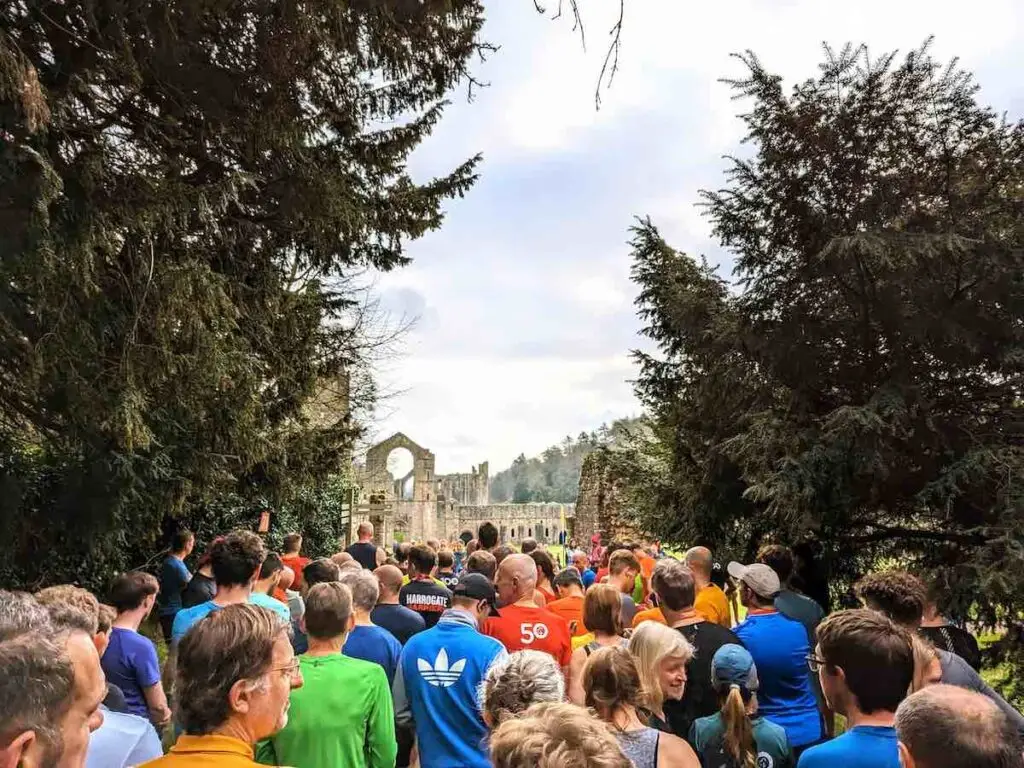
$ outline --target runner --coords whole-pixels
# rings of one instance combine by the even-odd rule
[[[455,563],[453,553],[447,549],[442,549],[437,552],[437,565],[436,580],[441,581],[450,591],[457,584],[458,578],[454,571],[454,567]]]
[[[377,546],[373,543],[374,527],[368,520],[359,524],[357,530],[357,542],[349,546],[345,551],[365,569],[372,571],[377,567]]]
[[[553,581],[554,587],[557,591],[558,598],[545,606],[547,610],[560,616],[567,621],[573,637],[579,637],[588,633],[583,621],[584,590],[579,572],[573,566],[560,571]]]
[[[707,621],[694,607],[696,585],[693,573],[680,562],[672,560],[665,560],[659,563],[652,576],[653,587],[657,595],[668,626],[680,632],[695,650],[694,656],[687,666],[687,681],[682,700],[678,702],[668,700],[663,707],[672,732],[682,737],[687,736],[694,720],[711,715],[719,711],[718,698],[711,681],[711,660],[720,647],[727,644],[740,644],[734,633],[717,624]]]
[[[172,629],[172,643],[177,644],[193,625],[206,616],[228,605],[248,602],[252,587],[259,573],[266,551],[260,537],[249,531],[239,530],[231,533],[216,544],[211,555],[211,566],[217,589],[214,598],[191,608],[184,609],[177,614]]]
[[[294,588],[301,591],[304,586],[303,575],[305,567],[310,563],[310,559],[301,555],[303,539],[301,534],[293,532],[286,535],[283,541],[284,554],[280,556],[283,564],[291,569],[295,574]]]
[[[732,561],[728,567],[728,574],[738,582],[740,603],[747,608],[747,619],[733,630],[755,661],[759,674],[760,687],[758,693],[759,710],[764,717],[785,729],[791,747],[798,752],[822,740],[824,736],[821,715],[811,682],[806,660],[812,650],[805,626],[781,614],[773,605],[781,587],[778,576],[772,568],[760,562],[747,566]]]
[[[477,629],[489,615],[496,615],[494,586],[480,574],[466,574],[457,585],[452,596],[452,608],[444,612],[435,626],[412,637],[404,647],[393,687],[396,721],[401,726],[414,726],[421,768],[492,768],[484,746],[487,729],[480,713],[478,690],[490,667],[508,658],[505,649],[494,639],[480,634]]]
[[[427,628],[421,615],[399,603],[399,594],[402,587],[402,572],[394,565],[383,565],[374,572],[379,582],[379,594],[377,604],[371,612],[370,619],[373,623],[387,630],[403,645],[415,634]]]
[[[982,695],[951,686],[938,685],[909,697],[900,704],[894,720],[903,768],[1024,768],[1021,747],[1014,728],[994,703]]]
[[[180,529],[172,536],[169,554],[162,563],[159,578],[159,591],[157,599],[158,614],[165,643],[170,641],[174,617],[182,608],[182,593],[193,576],[183,562],[194,551],[195,535],[187,529]]]
[[[401,644],[387,629],[374,625],[371,619],[371,612],[376,605],[379,594],[379,583],[377,578],[372,572],[361,569],[342,572],[340,582],[350,588],[354,626],[350,631],[342,650],[346,656],[375,663],[383,668],[386,674],[389,690],[393,680],[402,648]]]
[[[399,596],[400,604],[417,612],[422,616],[428,629],[435,625],[444,611],[449,608],[451,597],[451,590],[430,578],[436,563],[436,556],[433,550],[424,545],[416,545],[409,550],[409,583],[402,587]]]
[[[257,749],[257,761],[269,765],[320,766],[364,766],[368,768],[395,768],[396,748],[393,704],[387,679],[379,665],[341,654],[353,625],[352,603],[349,589],[339,582],[317,584],[308,591],[305,621],[309,639],[309,651],[298,658],[303,687],[292,692],[287,725]]]
[[[609,559],[607,583],[619,589],[623,594],[623,626],[631,628],[637,609],[636,604],[633,598],[634,591],[641,567],[635,556],[628,549],[624,548],[613,552]]]
[[[108,681],[120,688],[125,698],[126,712],[162,725],[170,721],[171,713],[163,687],[157,651],[152,641],[137,630],[150,614],[154,605],[159,584],[152,575],[139,571],[131,571],[116,577],[110,590],[110,599],[117,612],[106,651],[101,655],[101,664]]]
[[[728,629],[732,626],[729,601],[723,589],[712,582],[712,573],[714,566],[714,560],[711,551],[705,547],[695,547],[687,551],[684,560],[685,564],[693,573],[696,586],[695,610],[708,621]]]
[[[806,750],[799,759],[798,768],[900,768],[894,719],[897,708],[906,695],[913,678],[914,662],[910,633],[879,612],[860,609],[838,612],[827,619],[818,627],[816,648],[808,660],[812,671],[819,675],[823,691],[833,709],[846,718],[848,730],[842,736]]]
[[[702,765],[715,766],[770,766],[774,768],[793,768],[795,760],[784,729],[757,714],[757,692],[759,684],[754,658],[742,646],[726,645],[718,650],[712,659],[712,683],[721,704],[721,712],[695,721],[688,739],[701,757]]]
[[[537,606],[532,597],[536,580],[536,564],[529,555],[514,554],[505,558],[498,570],[496,582],[498,597],[502,606],[500,616],[489,619],[484,624],[483,633],[499,640],[510,653],[526,649],[543,651],[553,656],[565,673],[569,665],[571,657],[571,641],[568,624],[563,618]]]

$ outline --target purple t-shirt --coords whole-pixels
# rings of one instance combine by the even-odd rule
[[[113,627],[109,644],[101,660],[101,664],[108,681],[123,690],[128,712],[148,719],[149,712],[143,689],[153,686],[161,680],[159,663],[155,646],[148,638],[134,631],[118,627]]]

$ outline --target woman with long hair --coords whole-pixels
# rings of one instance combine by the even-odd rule
[[[535,562],[537,570],[537,580],[536,589],[541,592],[544,596],[546,603],[553,602],[558,599],[555,590],[553,583],[555,578],[554,566],[554,562],[548,552],[537,549],[528,554]]]
[[[624,752],[637,768],[699,768],[700,763],[692,748],[681,738],[647,726],[639,710],[647,699],[634,658],[625,648],[611,647],[595,651],[589,658],[583,670],[583,683],[586,706],[592,709],[599,718],[609,725]]]
[[[582,682],[582,672],[588,658],[595,651],[605,647],[620,646],[625,647],[629,641],[623,636],[624,632],[621,619],[622,596],[618,589],[608,585],[595,584],[585,594],[582,613],[584,626],[589,633],[573,639],[574,650],[570,661],[568,677],[569,700],[576,704],[583,705],[585,697]]]
[[[664,732],[671,733],[663,707],[666,700],[682,700],[687,679],[686,667],[694,654],[694,649],[678,631],[653,621],[648,621],[640,625],[629,640],[628,649],[635,659],[645,693],[643,712],[647,717],[648,724]]]
[[[914,673],[910,692],[915,693],[928,686],[940,683],[942,675],[941,663],[935,647],[926,639],[915,633],[912,636],[914,660]]]
[[[792,768],[797,764],[784,729],[757,715],[756,691],[759,685],[754,661],[749,652],[740,645],[728,644],[719,648],[712,660],[712,684],[722,705],[719,713],[696,720],[692,725],[688,740],[700,754],[702,764],[725,768],[757,768],[761,765],[771,765],[775,768]]]

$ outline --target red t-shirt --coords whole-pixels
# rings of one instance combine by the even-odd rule
[[[487,619],[483,628],[483,633],[500,641],[510,653],[522,650],[535,650],[550,653],[562,667],[568,667],[572,652],[568,623],[563,618],[544,609],[528,606],[513,605],[500,608],[500,616]]]
[[[312,561],[308,558],[305,558],[298,554],[280,556],[282,563],[293,571],[295,575],[292,590],[297,590],[303,585],[303,569]]]

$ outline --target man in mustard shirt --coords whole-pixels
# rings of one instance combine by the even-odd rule
[[[687,551],[684,562],[694,575],[696,590],[695,611],[709,621],[728,629],[732,626],[728,598],[723,590],[711,582],[711,575],[714,561],[711,551],[705,547],[694,547]]]
[[[252,768],[258,765],[254,760],[254,746],[257,741],[270,737],[287,725],[290,691],[303,685],[302,675],[288,638],[288,625],[270,610],[246,603],[229,605],[200,620],[183,638],[178,646],[176,693],[179,702],[176,722],[185,730],[167,755],[144,764],[145,768]]]

